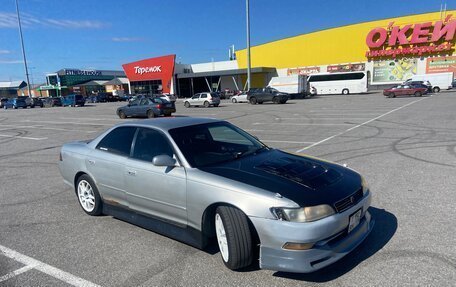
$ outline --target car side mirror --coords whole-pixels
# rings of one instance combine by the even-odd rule
[[[176,165],[177,161],[173,158],[168,155],[164,155],[164,154],[162,155],[158,155],[153,158],[152,163],[153,165],[158,166],[163,166],[172,167]]]

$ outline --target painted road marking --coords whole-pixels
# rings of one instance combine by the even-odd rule
[[[31,123],[29,122],[36,123],[48,123],[58,125],[62,124],[81,125],[100,126],[111,126],[114,124],[104,124],[100,123],[98,124],[89,123],[75,122],[77,121],[72,122],[52,121],[47,121],[27,120],[23,120],[20,122],[24,122]]]
[[[3,276],[0,277],[0,282],[2,282],[10,279],[18,275],[28,271],[34,268],[34,266],[31,266],[27,265],[23,267],[7,274]]]
[[[25,272],[31,269],[34,269],[53,277],[74,286],[95,287],[100,286],[96,284],[76,276],[52,266],[35,259],[22,254],[18,252],[1,245],[0,246],[0,252],[4,255],[25,265],[26,266],[11,273],[22,271],[21,273]],[[26,267],[30,267],[26,271]],[[12,274],[12,275],[17,276]]]
[[[5,125],[1,124],[0,127],[4,127],[9,129],[1,129],[4,130],[8,130],[12,128],[33,129],[48,130],[65,131],[72,132],[76,131],[79,132],[83,132],[92,133],[97,131],[88,131],[84,130],[72,129],[58,128],[46,127],[39,125],[31,125],[27,126],[15,125]]]
[[[334,135],[315,143],[311,145],[296,151],[298,153],[311,148],[339,136],[351,131],[355,129],[370,123],[387,115],[404,108],[413,104],[421,101],[426,99],[428,98],[422,98],[422,99],[411,102],[400,107],[392,110],[383,114],[372,119],[352,127],[344,131]]]
[[[264,142],[279,143],[284,143],[301,144],[312,144],[316,142],[313,142],[297,141],[287,141],[275,140],[259,139]]]
[[[34,140],[44,140],[48,139],[47,137],[41,138],[28,137],[20,136],[8,135],[0,134],[0,137],[15,138],[21,139]]]
[[[255,125],[284,125],[303,126],[329,126],[350,125],[354,125],[352,124],[340,123],[332,124],[320,123],[322,124],[316,123],[262,123],[256,122],[252,124]]]

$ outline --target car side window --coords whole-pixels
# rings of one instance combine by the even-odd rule
[[[141,98],[140,105],[148,105],[149,104],[149,100],[147,98],[143,98],[142,100]]]
[[[133,101],[128,105],[133,106],[137,106],[139,104],[139,100],[135,100]]]
[[[207,94],[201,94],[201,97],[199,98],[207,98]]]
[[[172,148],[169,142],[164,135],[160,132],[156,130],[147,128],[140,128],[136,137],[132,158],[133,158],[149,162],[151,162],[154,157],[158,155],[168,155],[173,158],[174,153]]]
[[[198,99],[200,95],[198,94],[197,94],[193,96],[192,99]]]
[[[127,156],[130,155],[131,146],[136,129],[135,127],[118,127],[105,136],[99,143],[96,148],[100,150],[112,153],[123,156]]]

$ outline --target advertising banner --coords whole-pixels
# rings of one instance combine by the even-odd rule
[[[293,75],[306,75],[318,73],[320,72],[320,67],[315,66],[315,67],[294,68],[292,68],[287,70],[287,74],[288,76]]]
[[[122,65],[126,75],[130,82],[141,81],[162,80],[164,94],[170,92],[171,83],[174,73],[175,55],[168,55],[166,56],[151,58],[147,59]]]
[[[329,65],[327,68],[327,72],[333,73],[338,72],[345,72],[360,71],[364,71],[365,69],[365,64],[363,63],[359,63],[355,64],[351,64],[335,65]]]
[[[417,59],[402,59],[400,60],[383,61],[373,62],[373,82],[398,82],[403,81],[410,78],[417,73]]]
[[[426,69],[426,73],[436,73],[453,72],[455,76],[456,74],[456,56],[449,56],[445,57],[440,57],[428,58],[427,61]]]

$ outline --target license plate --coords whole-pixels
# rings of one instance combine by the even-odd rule
[[[349,221],[348,232],[349,233],[355,228],[359,225],[361,218],[362,213],[362,209],[359,209],[353,214],[349,217]]]

